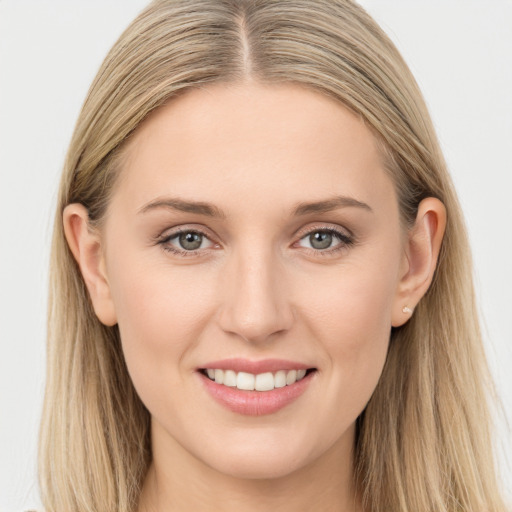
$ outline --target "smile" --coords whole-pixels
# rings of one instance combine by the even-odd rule
[[[236,373],[234,370],[213,369],[209,368],[202,371],[207,375],[209,379],[217,383],[225,386],[247,391],[258,391],[263,392],[270,391],[276,388],[281,388],[291,385],[305,377],[307,372],[313,370],[300,369],[284,370],[280,370],[274,373],[270,372],[255,374],[241,371]]]
[[[288,362],[281,360],[270,360],[255,362],[237,359],[232,359],[209,364],[207,368],[199,368],[196,373],[200,378],[203,388],[210,397],[224,408],[234,413],[249,416],[258,416],[276,413],[296,401],[303,395],[316,379],[318,372],[316,368],[305,368],[304,364]]]

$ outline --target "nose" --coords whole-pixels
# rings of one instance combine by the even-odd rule
[[[219,317],[219,324],[222,330],[228,333],[236,335],[249,342],[261,343],[275,338],[276,334],[283,333],[291,328],[294,319],[293,312],[287,291],[286,281],[282,266],[278,264],[269,250],[267,254],[244,254],[234,255],[223,273],[220,292],[222,299]]]

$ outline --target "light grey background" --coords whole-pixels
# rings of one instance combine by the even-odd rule
[[[44,379],[44,351],[48,252],[57,181],[71,133],[86,91],[108,49],[139,10],[146,4],[146,0],[0,0],[0,512],[14,512],[39,506],[36,479],[36,442]],[[391,36],[409,63],[425,95],[464,209],[474,251],[478,293],[483,316],[487,351],[507,416],[512,416],[512,72],[512,0],[365,0],[361,2]],[[506,488],[512,489],[511,436],[503,420],[497,420],[499,429],[498,450]]]

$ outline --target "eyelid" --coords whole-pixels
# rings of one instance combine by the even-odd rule
[[[155,237],[155,241],[160,241],[169,239],[174,237],[182,233],[186,233],[191,232],[201,234],[209,240],[213,242],[213,237],[210,232],[210,230],[205,229],[202,225],[191,224],[183,225],[181,224],[176,226],[167,228]]]
[[[346,238],[354,239],[355,237],[351,230],[345,227],[340,226],[335,224],[325,223],[319,223],[317,224],[309,225],[299,230],[298,231],[295,236],[300,239],[301,239],[310,234],[317,231],[328,231],[336,233]]]

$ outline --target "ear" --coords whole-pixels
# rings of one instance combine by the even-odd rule
[[[407,236],[400,276],[392,312],[392,327],[398,327],[407,322],[412,315],[415,307],[431,285],[437,262],[446,225],[446,210],[443,203],[438,199],[430,197],[423,200],[419,205],[415,223],[409,232]]]
[[[104,258],[102,251],[101,238],[97,230],[91,228],[87,209],[81,204],[74,203],[65,207],[63,214],[63,221],[65,236],[70,249],[77,262],[90,295],[95,312],[98,318],[104,325],[112,326],[118,323],[106,273]]]

